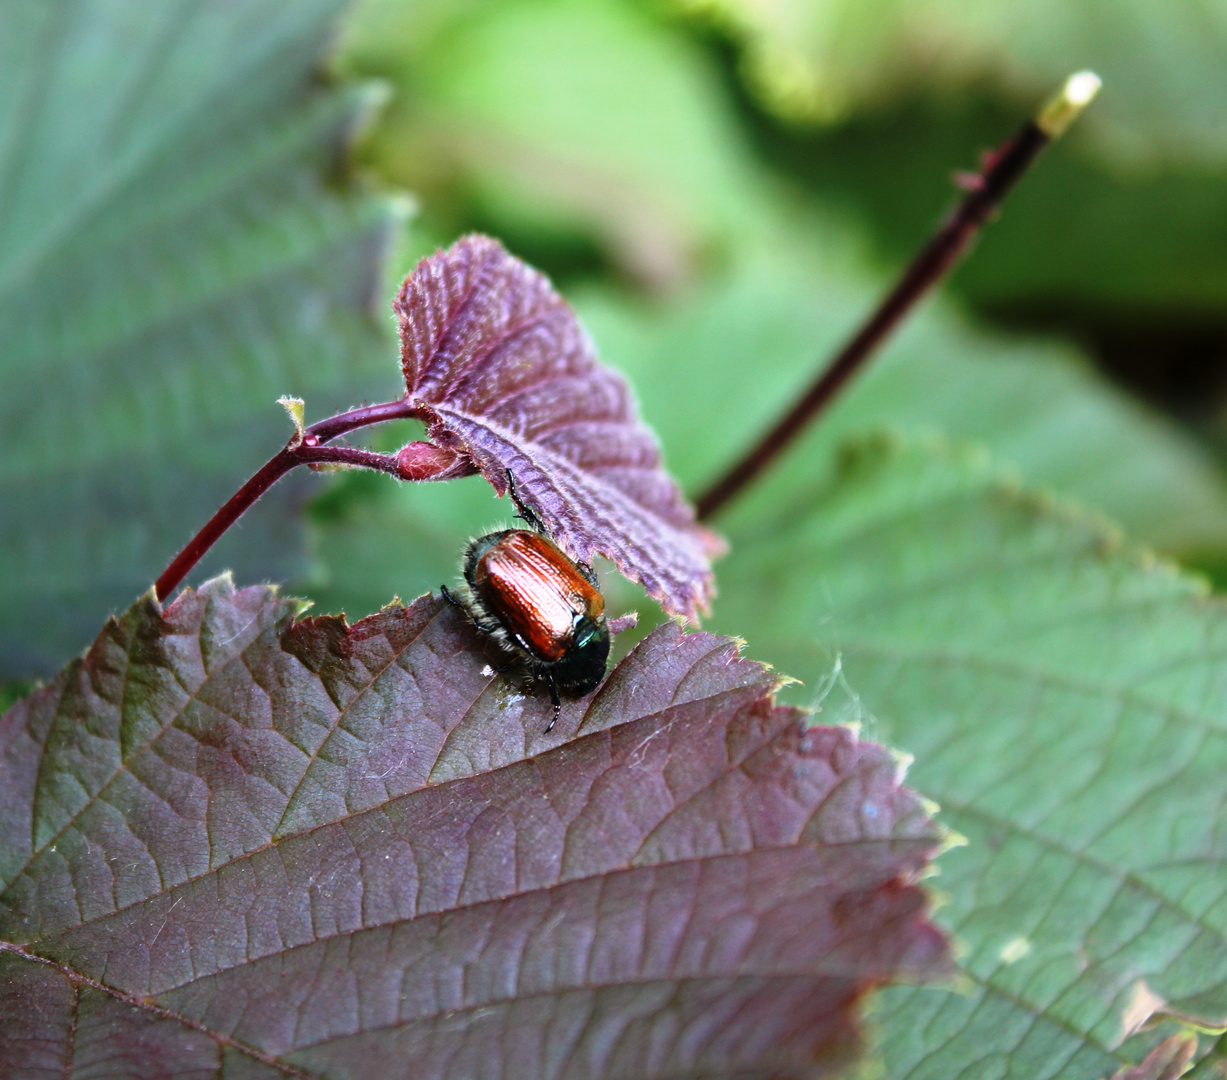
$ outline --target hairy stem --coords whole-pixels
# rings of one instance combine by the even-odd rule
[[[308,426],[254,474],[214,515],[170,563],[154,584],[159,601],[172,592],[225,532],[280,478],[299,464],[339,464],[375,469],[399,476],[394,457],[348,447],[331,447],[324,444],[352,430],[389,420],[415,417],[416,411],[407,398],[354,409]]]
[[[1061,134],[1099,89],[1099,79],[1088,71],[1074,75],[1034,119],[1027,121],[1013,137],[988,156],[983,171],[966,182],[969,192],[931,237],[872,315],[823,369],[810,387],[785,415],[779,418],[744,456],[698,498],[696,506],[699,520],[710,518],[772,464],[876,352],[893,330],[929,291],[947,276],[992,214],[1041,151],[1055,137]]]

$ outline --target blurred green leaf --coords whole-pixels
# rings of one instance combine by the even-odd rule
[[[1222,102],[1227,95],[1227,8],[1199,0],[1033,0],[1014,4],[985,0],[674,0],[673,7],[711,17],[744,43],[746,76],[767,102],[785,115],[828,119],[922,86],[948,90],[979,82],[995,85],[1029,108],[1076,70],[1091,68],[1104,78],[1106,91],[1085,121],[1102,149],[1117,161],[1143,165],[1163,158],[1227,162],[1227,131],[1222,122]]]
[[[1227,894],[1222,869],[1227,843],[1220,810],[1227,795],[1226,609],[1197,582],[1128,543],[1098,519],[1020,487],[985,465],[983,455],[881,439],[847,451],[830,482],[804,482],[794,467],[786,501],[763,492],[737,514],[716,622],[747,638],[749,649],[806,682],[791,697],[819,705],[821,721],[859,720],[866,734],[916,755],[908,780],[942,804],[941,819],[969,841],[940,860],[945,921],[963,942],[967,992],[891,990],[878,1013],[888,1076],[902,1080],[974,1076],[1099,1079],[1124,1062],[1137,1062],[1174,1024],[1134,1036],[1143,1023],[1171,1014],[1227,1025]]]
[[[820,72],[848,124],[773,130],[735,108],[710,53],[632,0],[467,2],[364,0],[350,22],[346,60],[354,70],[390,78],[401,96],[375,138],[373,161],[429,198],[433,215],[449,207],[453,233],[477,223],[503,237],[530,260],[558,263],[560,250],[594,243],[649,284],[675,284],[695,252],[739,230],[749,203],[762,197],[761,164],[751,155],[745,121],[767,157],[794,170],[824,203],[856,211],[895,259],[915,251],[952,197],[948,177],[1007,136],[1072,69],[1098,64],[1107,84],[1092,108],[1027,178],[958,285],[976,302],[1050,317],[1082,313],[1130,329],[1158,310],[1178,317],[1219,312],[1227,298],[1227,138],[1215,85],[1227,80],[1227,17],[1196,0],[1160,5],[1151,0],[1042,2],[1040,7],[946,0],[846,4],[840,0],[678,0],[657,8],[705,12],[746,42],[747,54],[768,79],[787,85],[806,66]]]
[[[757,148],[771,162],[800,181],[822,205],[855,215],[890,260],[907,259],[931,232],[941,211],[957,197],[948,184],[954,169],[973,169],[981,152],[999,144],[1071,70],[1090,65],[1106,77],[1104,90],[1070,133],[1056,144],[1020,186],[970,262],[956,273],[952,286],[981,309],[1014,325],[1043,326],[1076,336],[1121,381],[1205,430],[1227,388],[1222,372],[1227,336],[1227,159],[1217,81],[1223,78],[1227,25],[1223,11],[1195,0],[1164,5],[1145,0],[1108,4],[1084,0],[1062,5],[950,3],[850,5],[832,0],[743,4],[738,0],[680,0],[683,9],[707,11],[745,43],[741,66],[759,90],[801,85],[823,98],[837,123],[793,124],[745,110]]]
[[[369,89],[323,90],[315,72],[340,0],[243,0],[225,4],[165,3],[153,7],[130,0],[8,4],[0,14],[0,357],[0,675],[51,670],[88,641],[109,609],[128,605],[207,518],[290,433],[275,399],[286,391],[306,397],[310,413],[346,404],[361,393],[396,391],[395,351],[370,311],[383,308],[381,266],[398,211],[389,201],[330,189],[353,129],[373,104]],[[229,564],[246,580],[284,576],[300,565],[301,542],[292,483],[259,506],[200,569],[200,575]]]
[[[502,0],[498,3],[407,3],[365,0],[350,22],[343,57],[347,69],[390,79],[399,94],[373,139],[370,158],[383,172],[424,195],[434,215],[452,215],[458,230],[478,220],[532,261],[540,247],[574,248],[580,239],[599,245],[639,279],[660,287],[683,281],[703,249],[723,236],[738,213],[749,173],[742,141],[709,62],[696,45],[634,5],[617,0]]]

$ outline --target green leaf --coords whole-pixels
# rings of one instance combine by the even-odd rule
[[[950,200],[949,175],[1007,136],[1071,70],[1100,62],[1107,86],[1090,110],[1026,178],[959,282],[975,302],[1052,317],[1092,302],[1097,320],[1130,329],[1157,309],[1180,317],[1218,311],[1227,295],[1227,227],[1221,213],[1227,152],[1204,158],[1204,139],[1223,140],[1213,84],[1226,69],[1213,57],[1227,48],[1227,27],[1198,26],[1205,13],[1188,0],[1134,14],[1163,24],[1155,34],[1110,10],[1111,35],[1101,32],[1089,0],[1072,0],[1051,16],[1030,61],[1029,27],[1017,33],[1013,21],[1043,21],[1026,5],[932,3],[934,21],[910,15],[916,5],[679,0],[681,8],[715,10],[745,43],[751,67],[764,55],[768,79],[787,84],[814,62],[836,82],[867,87],[840,126],[755,125],[750,132],[766,156],[798,173],[826,204],[859,211],[893,260],[914,252]],[[387,77],[400,96],[376,134],[372,156],[381,169],[429,196],[430,213],[452,219],[440,242],[477,223],[542,265],[568,267],[599,249],[651,284],[675,283],[694,259],[735,232],[762,179],[712,64],[685,34],[625,2],[363,0],[349,22],[345,60],[355,71]],[[1163,140],[1174,139],[1184,116],[1196,131],[1155,161],[1135,162],[1153,128]],[[937,86],[971,70],[989,74],[954,95]],[[916,60],[935,38],[953,43],[936,64]],[[1184,71],[1204,69],[1197,91],[1187,89]],[[1118,125],[1145,128],[1143,136],[1119,136]]]
[[[392,203],[331,186],[353,127],[374,102],[369,89],[323,90],[315,71],[340,0],[244,0],[223,4],[82,1],[6,4],[0,16],[0,464],[0,675],[48,671],[86,643],[108,610],[131,602],[216,508],[288,435],[275,399],[288,391],[305,397],[312,413],[396,385],[395,353],[383,333],[382,261],[398,211]],[[247,578],[282,577],[302,564],[294,484],[265,501],[200,571],[228,564]]]
[[[710,63],[687,37],[621,0],[501,0],[497,3],[365,1],[351,21],[343,62],[357,73],[388,78],[399,94],[374,137],[370,157],[383,172],[424,195],[433,213],[460,217],[455,232],[482,222],[535,262],[540,247],[576,248],[578,238],[598,245],[643,281],[668,286],[690,275],[696,256],[726,231],[738,208],[747,175],[744,150]]]
[[[890,990],[878,1015],[887,1075],[902,1080],[958,1076],[1097,1079],[1141,1058],[1174,1023],[1134,1036],[1143,1023],[1172,1016],[1227,1026],[1227,837],[1221,821],[1227,790],[1227,680],[1223,678],[1227,611],[1199,582],[1127,542],[1101,520],[1025,488],[987,466],[982,454],[880,439],[848,450],[826,482],[798,479],[802,463],[739,511],[730,533],[734,553],[723,569],[716,622],[745,636],[752,651],[806,682],[792,697],[821,705],[823,719],[858,719],[866,736],[883,739],[916,756],[909,779],[942,805],[941,820],[969,840],[941,860],[944,919],[963,944],[967,992]]]

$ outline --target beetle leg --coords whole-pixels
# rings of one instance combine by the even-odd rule
[[[509,650],[514,639],[509,642],[509,636],[505,628],[496,622],[487,623],[473,617],[470,612],[469,618],[472,624],[479,632],[495,640],[505,650]]]
[[[516,487],[514,477],[509,468],[507,474],[508,491],[517,509],[517,517],[526,522],[533,530],[548,536],[549,532],[536,514],[520,497]]]
[[[507,631],[497,621],[488,617],[484,618],[469,605],[463,601],[445,585],[441,585],[440,590],[443,597],[448,603],[458,608],[472,626],[482,634],[495,640],[506,648]]]
[[[545,731],[546,734],[554,727],[558,720],[560,715],[561,703],[555,682],[552,676],[547,675],[545,678],[548,686],[553,707],[553,715],[551,720]]]

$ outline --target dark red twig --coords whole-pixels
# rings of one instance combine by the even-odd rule
[[[338,464],[369,468],[400,476],[395,457],[349,447],[331,447],[324,444],[350,431],[389,420],[414,417],[415,409],[406,398],[354,409],[308,426],[254,474],[213,516],[171,562],[155,582],[157,599],[162,600],[174,590],[220,537],[278,480],[295,467],[305,464]]]
[[[1063,131],[1098,89],[1098,79],[1089,72],[1073,76],[1035,119],[1028,120],[1014,136],[988,157],[981,173],[963,178],[960,185],[970,191],[924,246],[877,309],[820,373],[810,388],[727,473],[709,487],[695,503],[700,521],[711,517],[773,463],[806,426],[814,420],[856,372],[875,354],[876,350],[915,305],[946,276],[999,205],[1042,149]]]

